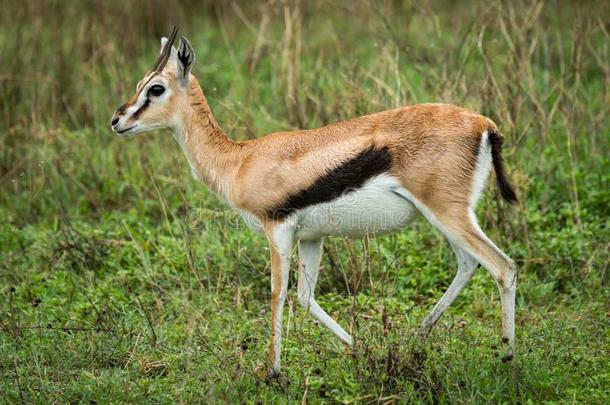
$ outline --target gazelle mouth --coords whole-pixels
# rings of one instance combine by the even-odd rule
[[[138,125],[134,125],[134,126],[121,130],[120,130],[115,131],[119,134],[122,134],[135,128]]]

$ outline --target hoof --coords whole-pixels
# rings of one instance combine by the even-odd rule
[[[416,336],[419,341],[422,341],[426,339],[430,332],[432,328],[430,327],[420,327],[417,331]]]
[[[270,369],[264,379],[264,382],[268,384],[272,382],[273,381],[278,379],[280,375],[280,373],[275,371],[274,369]]]
[[[514,354],[511,352],[501,358],[502,362],[505,363],[512,361],[514,357]]]

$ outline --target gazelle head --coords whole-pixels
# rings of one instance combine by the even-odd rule
[[[135,94],[125,103],[119,107],[113,115],[111,122],[112,130],[122,136],[130,136],[139,133],[164,128],[173,128],[179,121],[178,113],[183,110],[188,97],[191,78],[190,71],[195,58],[193,48],[185,37],[180,37],[178,49],[174,48],[173,44],[179,30],[174,26],[169,38],[161,38],[161,51],[151,70],[147,72],[137,85]]]

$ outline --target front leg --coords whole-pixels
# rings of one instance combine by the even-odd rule
[[[322,239],[317,240],[305,241],[299,241],[299,255],[300,261],[298,283],[298,292],[299,304],[306,309],[317,319],[347,344],[351,346],[353,342],[352,337],[323,310],[315,300],[315,290],[318,279],[322,246]]]
[[[270,351],[270,368],[265,379],[267,381],[279,376],[280,366],[281,345],[283,310],[287,292],[290,262],[290,256],[292,249],[294,234],[294,226],[289,219],[284,222],[267,224],[265,230],[269,243],[271,258],[271,296],[272,337]]]

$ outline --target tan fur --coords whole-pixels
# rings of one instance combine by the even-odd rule
[[[388,145],[396,159],[392,171],[417,198],[433,208],[446,206],[447,201],[468,203],[477,149],[483,130],[496,130],[495,124],[489,119],[459,107],[441,104],[426,104],[404,107],[333,124],[317,129],[274,133],[252,141],[234,142],[224,135],[211,114],[206,100],[199,88],[194,88],[189,95],[189,102],[183,113],[189,134],[185,151],[195,160],[197,172],[205,179],[205,173],[216,172],[217,179],[206,178],[211,187],[222,194],[235,207],[255,213],[261,213],[277,205],[291,193],[307,188],[320,176],[371,145]],[[221,191],[224,183],[231,185],[231,193]]]
[[[445,104],[425,104],[403,107],[336,123],[315,129],[275,133],[250,141],[236,142],[227,137],[219,127],[195,78],[191,77],[188,96],[180,98],[180,90],[174,88],[170,109],[156,111],[153,105],[139,118],[154,121],[168,120],[172,117],[183,124],[188,134],[183,147],[199,178],[228,200],[233,206],[256,214],[260,214],[281,203],[290,193],[307,188],[320,176],[371,145],[389,146],[395,159],[392,171],[412,194],[432,209],[446,209],[447,204],[466,204],[470,195],[477,148],[483,131],[497,132],[497,126],[489,119],[464,108]],[[176,69],[169,65],[162,74],[171,77]],[[138,97],[143,84],[127,104],[132,105]],[[179,86],[175,81],[169,80],[173,87]]]
[[[281,281],[281,271],[280,254],[272,243],[270,243],[271,259],[271,272],[272,282],[271,305],[272,312],[271,319],[274,320],[277,318],[278,304]],[[269,358],[269,367],[272,368],[277,354],[275,350],[275,346],[277,337],[275,325],[272,325],[272,337],[270,345]]]
[[[282,275],[286,270],[274,239],[274,232],[283,222],[266,216],[292,194],[308,188],[320,177],[371,146],[387,147],[393,157],[390,172],[414,198],[428,210],[427,219],[438,222],[466,252],[490,269],[503,292],[514,301],[514,291],[507,291],[516,278],[514,263],[488,240],[470,219],[470,203],[479,148],[483,132],[498,133],[496,125],[490,119],[464,108],[445,104],[421,104],[381,112],[313,129],[275,133],[250,141],[236,142],[226,136],[214,118],[197,80],[191,74],[186,87],[176,79],[176,66],[170,63],[162,72],[148,74],[126,106],[134,105],[147,82],[160,77],[166,79],[171,89],[171,98],[164,104],[151,104],[138,119],[152,126],[161,124],[172,129],[193,169],[195,175],[235,207],[253,214],[260,219],[270,244],[272,285],[272,320],[276,319],[283,306],[281,295]],[[279,355],[276,351],[276,328],[274,324],[270,354],[271,366]],[[512,342],[511,321],[506,315],[505,334]]]

